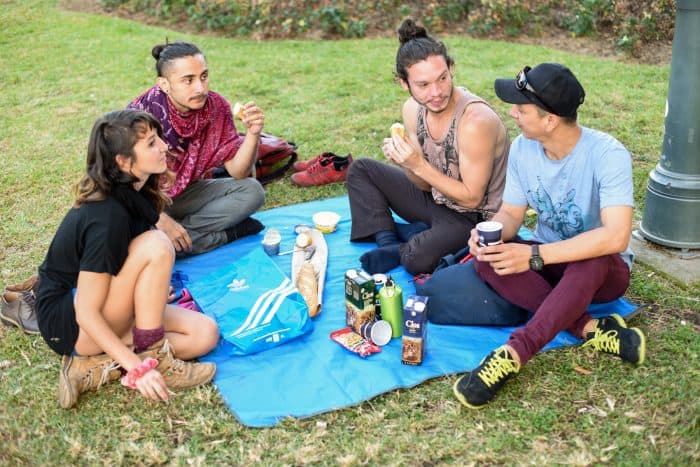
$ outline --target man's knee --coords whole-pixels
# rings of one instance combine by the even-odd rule
[[[229,187],[220,199],[225,200],[225,205],[218,204],[218,209],[224,209],[218,214],[225,218],[230,218],[233,222],[240,220],[241,216],[246,217],[260,209],[263,205],[265,201],[265,192],[260,182],[253,178],[247,178],[243,179],[226,179]]]
[[[475,270],[480,278],[484,279],[491,276],[494,271],[489,262],[483,261],[478,261],[475,257],[474,262],[474,266]]]
[[[353,163],[349,166],[347,175],[346,179],[346,183],[351,184],[356,181],[368,178],[368,174],[372,171],[373,167],[377,167],[376,166],[381,163],[371,158],[361,158],[353,161]]]
[[[604,256],[577,261],[568,264],[564,273],[562,280],[570,281],[580,287],[588,289],[597,289],[604,286],[609,287],[614,286],[620,289],[622,294],[626,290],[629,284],[629,270],[617,254]]]
[[[244,201],[245,205],[251,213],[260,209],[263,205],[265,201],[265,191],[261,183],[257,180],[253,178],[248,178],[239,181],[243,183],[242,192],[246,194]]]
[[[400,260],[402,265],[410,274],[415,275],[426,273],[431,273],[435,268],[439,260],[433,253],[425,250],[418,250],[409,248],[406,244],[401,252]]]

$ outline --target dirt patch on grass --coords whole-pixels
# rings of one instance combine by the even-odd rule
[[[519,43],[539,45],[574,53],[578,53],[597,57],[614,59],[623,62],[658,65],[670,64],[672,52],[672,42],[659,42],[651,44],[645,44],[630,52],[622,51],[614,46],[611,39],[600,38],[596,39],[584,37],[575,38],[563,32],[544,37],[531,37],[523,36],[509,39]]]

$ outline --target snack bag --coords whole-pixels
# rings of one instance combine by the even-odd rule
[[[365,339],[348,327],[335,331],[330,334],[330,338],[351,352],[358,354],[360,357],[364,358],[375,353],[381,352],[381,348]]]

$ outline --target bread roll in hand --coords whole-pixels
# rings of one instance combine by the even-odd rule
[[[390,128],[391,137],[398,136],[403,139],[405,139],[405,129],[403,124],[399,123],[394,123]]]
[[[240,119],[238,120],[243,120],[244,116],[244,107],[241,103],[236,102],[233,107],[233,113],[234,117]]]

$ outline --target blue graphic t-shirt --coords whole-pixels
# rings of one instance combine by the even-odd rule
[[[562,160],[548,159],[540,142],[519,135],[511,144],[505,190],[503,197],[504,202],[517,206],[528,205],[537,211],[538,216],[534,239],[546,243],[567,239],[601,226],[600,209],[611,206],[634,206],[631,156],[624,146],[612,136],[583,126],[581,138],[571,153]],[[631,267],[632,253],[629,247],[622,255],[623,260]]]

